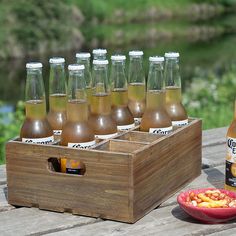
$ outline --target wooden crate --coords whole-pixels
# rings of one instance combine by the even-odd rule
[[[188,126],[176,129],[173,133],[166,136],[162,136],[136,131],[130,131],[119,135],[113,139],[102,141],[92,150],[81,150],[55,145],[45,145],[29,144],[14,140],[7,143],[6,152],[8,195],[8,200],[11,205],[33,207],[60,212],[69,212],[76,214],[103,218],[132,223],[136,221],[163,202],[186,184],[198,176],[201,171],[201,143],[202,136],[201,121],[197,119],[192,119]],[[66,157],[82,161],[86,168],[85,175],[73,175],[57,172],[57,158]]]

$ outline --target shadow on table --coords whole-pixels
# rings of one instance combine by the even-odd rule
[[[212,168],[210,169],[205,169],[201,170],[207,175],[207,180],[213,187],[218,188],[224,188],[225,175],[220,171],[216,168]],[[203,185],[202,187],[204,187]]]

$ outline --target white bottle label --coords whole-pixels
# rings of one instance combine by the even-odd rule
[[[141,119],[143,118],[134,118],[135,124],[137,125],[141,124]]]
[[[125,125],[117,126],[117,129],[121,131],[126,131],[131,129],[135,127],[135,123],[127,125]]]
[[[116,133],[112,133],[114,134],[100,135],[95,135],[96,138],[101,139],[107,139],[112,138],[118,134]]]
[[[228,137],[227,138],[227,147],[226,164],[225,181],[225,183],[229,186],[234,187],[236,190],[236,138]]]
[[[234,163],[236,163],[236,138],[227,137],[227,157],[226,159],[231,162]]]
[[[184,126],[188,124],[188,119],[184,119],[186,120],[174,121],[172,121],[172,126],[178,126],[179,127]]]
[[[48,137],[42,138],[22,138],[22,142],[28,143],[39,144],[50,144],[54,142],[54,137],[52,136]]]
[[[78,143],[68,143],[68,144],[67,146],[71,148],[75,148],[84,149],[92,148],[96,143],[94,139],[93,141]]]
[[[149,133],[158,134],[165,135],[169,134],[172,130],[172,126],[168,127],[160,128],[151,128],[149,129]]]
[[[62,131],[63,130],[53,130],[53,134],[56,135],[61,135]]]

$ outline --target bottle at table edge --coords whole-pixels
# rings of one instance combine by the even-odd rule
[[[234,115],[234,119],[230,125],[227,132],[227,138],[226,142],[227,146],[226,163],[225,176],[225,189],[232,191],[236,191],[236,100],[235,102]]]
[[[66,120],[66,114],[67,92],[67,87],[65,75],[65,71],[64,67],[65,59],[60,57],[54,57],[49,59],[50,66],[49,87],[49,111],[47,117],[48,120],[53,130],[54,134],[54,138],[57,139],[61,134],[62,130],[62,126],[65,124]]]
[[[106,139],[114,137],[117,133],[117,125],[112,117],[111,110],[111,96],[110,85],[107,72],[108,70],[108,60],[93,60],[93,74],[92,72],[93,80],[93,86],[91,102],[91,112],[89,118],[89,124],[93,129],[95,133],[95,137],[99,139]]]
[[[89,126],[88,121],[88,105],[86,91],[86,84],[84,76],[84,65],[73,64],[68,66],[69,73],[69,77],[67,99],[67,120],[62,129],[61,140],[60,145],[67,146],[72,148],[85,149],[92,148],[95,144],[95,137],[93,129]],[[67,158],[61,158],[61,171],[65,173],[74,174],[82,174],[84,170],[83,163],[77,160],[65,159]]]
[[[148,78],[147,83],[146,104],[146,108],[140,124],[140,131],[142,131],[157,134],[165,135],[169,134],[172,130],[172,122],[166,110],[165,105],[165,91],[163,73],[163,67],[164,57],[154,56],[156,57],[149,57],[149,62],[150,62]]]
[[[21,128],[20,135],[22,142],[30,143],[43,144],[51,144],[54,140],[53,131],[47,119],[46,109],[45,92],[43,80],[42,75],[42,63],[36,62],[26,63],[27,75],[25,93],[25,109],[26,117],[23,124]]]
[[[165,80],[166,96],[166,109],[172,121],[172,125],[175,126],[183,126],[188,124],[188,118],[187,113],[182,103],[181,84],[181,79],[179,67],[179,53],[175,52],[167,52],[169,53],[165,53],[165,59],[164,76]]]
[[[146,89],[145,74],[143,68],[143,51],[130,51],[129,54],[130,60],[128,74],[128,106],[134,118],[136,124],[140,124],[141,122],[142,116],[145,110]]]
[[[112,112],[112,116],[114,120],[115,120],[117,125],[117,129],[120,131],[124,131],[129,130],[135,127],[134,119],[128,107],[128,96],[127,81],[125,73],[125,62],[126,58],[125,55],[112,55],[111,58],[112,63],[111,70],[110,81],[111,79],[111,90]]]
[[[85,66],[84,73],[85,80],[86,84],[86,89],[87,99],[89,107],[89,111],[90,111],[90,107],[92,92],[92,82],[91,67],[90,62],[91,54],[86,52],[82,52],[80,53],[76,53],[76,56],[77,64],[80,64]]]

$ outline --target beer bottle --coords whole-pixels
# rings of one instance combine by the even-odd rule
[[[165,135],[172,131],[172,123],[170,118],[165,108],[165,93],[163,73],[163,67],[164,57],[160,57],[156,56],[157,57],[149,57],[149,62],[150,62],[148,78],[147,85],[146,104],[146,108],[143,116],[141,121],[140,130],[143,131],[156,134],[161,134]]]
[[[89,111],[90,109],[91,100],[92,92],[92,77],[91,73],[90,60],[91,54],[89,53],[77,53],[76,55],[77,63],[83,65],[84,65],[85,68],[84,73],[86,85],[86,89],[87,99],[89,107]]]
[[[117,127],[116,123],[113,119],[111,113],[111,101],[110,86],[107,73],[108,68],[108,60],[93,60],[93,87],[91,103],[91,113],[89,118],[89,122],[90,126],[94,129],[95,136],[100,139],[105,139],[114,137],[117,133]]]
[[[64,66],[65,60],[66,59],[58,57],[59,58],[55,57],[56,58],[50,58],[49,62],[50,64],[49,88],[49,112],[47,117],[50,124],[53,129],[54,135],[55,138],[61,135],[62,127],[64,124],[66,120],[66,104],[67,100],[66,93],[66,89],[67,85],[66,84]]]
[[[181,80],[179,68],[179,53],[171,52],[167,53],[165,53],[165,67],[164,72],[166,91],[166,109],[172,121],[172,125],[175,126],[183,126],[187,124],[188,124],[188,118],[187,113],[182,103],[181,88]]]
[[[107,50],[105,49],[93,49],[92,54],[93,52],[93,60],[106,60],[106,58]]]
[[[110,57],[112,61],[111,72],[111,84],[112,90],[111,94],[112,108],[112,116],[115,121],[116,121],[117,125],[117,129],[121,131],[129,130],[135,126],[134,121],[134,119],[128,107],[128,99],[127,82],[125,72],[125,63],[126,57],[123,55],[114,55]]]
[[[225,189],[233,191],[236,191],[236,100],[235,102],[234,115],[234,119],[231,124],[227,132],[227,148],[226,163],[225,182]]]
[[[143,52],[141,51],[129,51],[130,61],[128,75],[128,106],[133,116],[136,123],[140,125],[142,115],[143,115],[145,108],[145,99],[146,91],[145,80],[145,76],[143,68],[143,61],[142,63]]]
[[[53,131],[47,119],[46,114],[46,109],[45,92],[43,80],[42,75],[42,64],[37,62],[26,63],[27,73],[26,85],[25,94],[25,105],[26,117],[20,132],[20,137],[22,142],[42,144],[51,144],[54,140]]]
[[[84,65],[73,64],[68,66],[69,74],[68,91],[67,98],[68,96],[67,105],[67,120],[62,130],[61,139],[61,145],[66,146],[73,148],[87,149],[93,147],[95,144],[95,137],[93,131],[88,124],[88,106],[86,92],[86,85],[84,77]],[[61,161],[61,171],[64,172],[74,174],[81,174],[82,169],[83,167],[79,161],[62,158]]]

